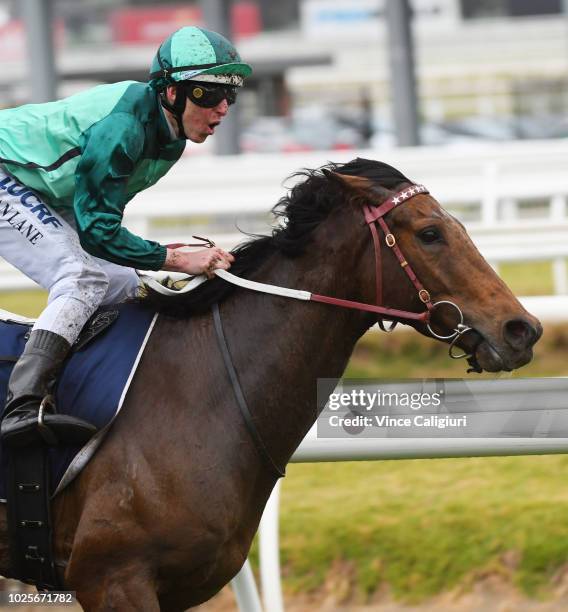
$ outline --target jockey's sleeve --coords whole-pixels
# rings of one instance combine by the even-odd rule
[[[162,269],[166,256],[166,247],[135,235],[122,226],[124,208],[132,196],[128,194],[128,181],[142,155],[145,138],[144,127],[136,117],[126,112],[115,112],[93,125],[83,134],[82,155],[75,173],[74,213],[81,245],[91,255],[125,266],[151,270]]]

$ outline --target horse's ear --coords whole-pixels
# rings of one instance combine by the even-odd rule
[[[341,182],[359,195],[365,198],[370,198],[374,201],[383,201],[392,195],[391,191],[379,185],[370,179],[364,177],[348,175],[345,175],[338,172],[330,172],[328,175]]]
[[[372,181],[367,178],[358,176],[346,175],[342,174],[338,172],[330,172],[330,174],[337,178],[345,184],[350,188],[356,190],[364,191],[366,192],[371,189],[373,184]]]

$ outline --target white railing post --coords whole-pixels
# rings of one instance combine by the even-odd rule
[[[279,549],[279,507],[280,481],[278,481],[268,501],[260,524],[259,537],[259,545],[261,588],[262,596],[265,612],[284,612],[281,579]]]
[[[504,222],[516,222],[519,218],[519,208],[517,200],[510,198],[506,198],[500,202],[501,217]]]
[[[554,293],[557,295],[564,295],[568,293],[568,278],[567,273],[566,258],[557,258],[553,260],[553,271]]]
[[[496,162],[488,162],[483,169],[483,196],[481,206],[481,223],[486,226],[495,226],[498,219],[498,188],[497,184],[498,178],[498,168]]]
[[[236,598],[238,607],[240,612],[263,612],[256,584],[249,560],[247,559],[240,571],[230,583]]]
[[[567,217],[566,202],[566,195],[556,195],[551,198],[550,203],[550,219],[559,222],[566,221]]]

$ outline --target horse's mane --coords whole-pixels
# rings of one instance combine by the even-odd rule
[[[302,254],[311,241],[314,229],[327,218],[331,211],[356,195],[335,173],[366,178],[388,190],[395,190],[397,186],[411,181],[392,166],[377,161],[358,158],[344,164],[330,163],[317,169],[305,169],[295,173],[289,177],[305,177],[304,181],[296,183],[286,195],[271,209],[275,217],[284,221],[273,229],[270,236],[254,236],[231,251],[236,258],[229,271],[245,279],[253,272],[275,251],[287,257],[296,257]],[[218,278],[214,278],[185,294],[165,296],[147,287],[140,301],[159,312],[180,318],[208,311],[214,303],[223,301],[237,287]]]

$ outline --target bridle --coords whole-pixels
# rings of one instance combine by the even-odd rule
[[[379,205],[366,204],[363,208],[364,216],[371,233],[374,249],[376,294],[376,304],[370,304],[261,283],[238,277],[228,271],[218,269],[214,270],[215,275],[230,283],[251,290],[301,300],[317,302],[376,314],[378,323],[383,331],[392,332],[399,321],[412,321],[423,323],[430,334],[437,339],[449,342],[449,356],[454,359],[459,359],[472,356],[465,352],[459,354],[455,353],[456,345],[462,336],[471,331],[476,331],[464,323],[463,313],[457,304],[448,300],[443,300],[433,303],[429,292],[421,283],[403,254],[385,219],[387,214],[416,195],[430,193],[423,185],[413,184],[398,192]],[[378,225],[383,232],[385,243],[394,253],[400,265],[416,289],[420,300],[424,305],[426,310],[420,313],[390,308],[382,305],[383,299],[381,248]],[[449,334],[444,335],[437,332],[431,327],[431,317],[436,308],[445,305],[455,308],[459,321]],[[148,275],[141,275],[142,280],[155,291],[167,295],[176,295],[191,291],[208,279],[204,276],[195,277],[183,288],[178,290],[167,288]],[[202,242],[198,244],[177,243],[166,245],[170,248],[206,246],[211,247],[216,246],[210,239],[192,236]],[[385,328],[383,319],[391,322],[390,326]]]
[[[413,185],[407,189],[396,193],[380,205],[374,206],[367,204],[363,207],[365,221],[371,233],[374,248],[375,268],[376,303],[380,305],[383,301],[383,290],[381,252],[381,242],[377,225],[383,230],[385,243],[395,255],[400,265],[416,289],[420,300],[426,308],[421,320],[429,326],[431,312],[434,308],[430,295],[418,279],[411,266],[404,256],[384,217],[397,206],[407,201],[414,196],[420,194],[429,194],[428,190],[423,185]],[[383,327],[382,319],[378,323],[384,331],[392,331],[396,324],[395,320],[388,330]],[[404,312],[399,318],[405,319]]]
[[[424,323],[430,334],[437,339],[449,341],[449,356],[454,359],[459,359],[471,356],[465,352],[458,354],[454,352],[457,343],[461,337],[474,329],[464,324],[463,314],[458,305],[449,300],[443,300],[433,303],[429,291],[425,289],[398,245],[395,237],[385,219],[386,215],[396,207],[406,202],[413,197],[420,194],[429,194],[428,190],[424,185],[412,184],[408,187],[399,191],[382,203],[375,206],[367,204],[363,207],[365,221],[370,230],[374,248],[375,266],[376,302],[379,306],[383,301],[383,292],[381,252],[381,242],[377,225],[383,230],[385,244],[395,255],[400,265],[416,289],[420,300],[426,308],[425,312],[419,314],[406,311],[398,311],[396,319],[418,320]],[[433,330],[431,324],[431,316],[436,308],[443,305],[447,305],[453,307],[457,313],[459,321],[450,334],[442,335]],[[383,321],[379,316],[378,323],[383,331],[392,332],[398,321],[392,321],[389,327],[385,329]]]

